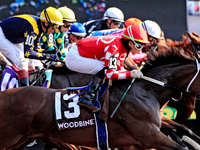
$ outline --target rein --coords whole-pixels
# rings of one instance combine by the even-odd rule
[[[141,78],[148,81],[159,85],[165,87],[169,88],[174,89],[187,94],[197,98],[200,98],[200,95],[198,95],[192,92],[181,89],[176,87],[163,82],[149,77],[145,76],[141,77]]]
[[[143,76],[145,77],[142,77],[142,79],[147,80],[156,84],[158,84],[164,87],[166,87],[174,89],[179,91],[183,93],[185,93],[192,96],[196,98],[200,98],[200,95],[198,95],[190,91],[189,90],[189,89],[191,85],[194,81],[198,75],[199,74],[200,66],[200,60],[198,56],[197,51],[200,50],[200,46],[198,46],[193,42],[192,41],[192,45],[196,59],[195,59],[196,61],[197,71],[196,73],[188,85],[186,90],[183,90],[174,86],[168,84],[154,79],[147,77]]]

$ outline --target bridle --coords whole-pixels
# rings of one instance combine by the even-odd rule
[[[167,84],[166,86],[180,91],[181,92],[185,93],[197,98],[200,98],[200,95],[198,95],[190,91],[189,90],[189,89],[191,85],[194,81],[198,75],[199,74],[200,66],[200,60],[198,56],[198,52],[196,51],[200,50],[200,45],[198,44],[196,44],[193,42],[191,43],[194,51],[195,59],[197,68],[197,72],[196,73],[192,79],[189,83],[186,89],[187,90],[183,90]]]

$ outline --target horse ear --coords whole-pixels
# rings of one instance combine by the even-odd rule
[[[200,37],[196,32],[192,31],[192,35],[197,36],[195,37]]]
[[[187,35],[191,41],[197,44],[200,44],[200,39],[198,35],[198,37],[192,34],[190,34],[187,30],[187,33],[186,31]]]
[[[193,40],[191,39],[192,37],[192,36],[188,31],[186,32],[188,37],[190,38],[188,39]]]
[[[188,37],[189,37],[190,40],[192,40],[192,36],[188,31],[186,32]]]

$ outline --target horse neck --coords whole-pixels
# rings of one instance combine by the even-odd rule
[[[146,73],[144,75],[158,80],[173,86],[181,89],[186,90],[187,86],[194,76],[197,70],[196,69],[196,65],[193,63],[189,64],[175,63],[173,64],[171,64],[164,66],[157,67]],[[156,97],[159,102],[161,106],[165,103],[172,97],[175,95],[173,94],[179,93],[179,91],[169,88],[164,88],[159,85],[157,85],[153,83],[147,82],[143,82],[144,86],[148,87],[148,90]]]

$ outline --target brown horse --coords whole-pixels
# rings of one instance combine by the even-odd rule
[[[53,105],[55,102],[55,92],[61,92],[64,96],[67,91],[63,90],[48,89],[39,87],[25,87],[23,88],[10,89],[0,93],[0,126],[2,130],[0,132],[0,149],[9,149],[18,147],[28,139],[31,138],[41,137],[44,142],[49,142],[55,147],[61,149],[65,149],[65,143],[69,143],[77,145],[82,145],[92,147],[96,147],[95,129],[95,125],[91,125],[84,128],[67,129],[62,131],[58,130],[54,118],[52,111]],[[161,122],[159,111],[162,105],[163,105],[174,95],[179,92],[172,89],[158,85],[142,79],[137,79],[134,83],[123,100],[119,108],[113,118],[107,120],[109,144],[111,148],[135,145],[139,145],[147,148],[151,148],[171,150],[185,150],[182,146],[176,143],[160,132]],[[188,84],[194,76],[197,70],[191,43],[188,43],[185,47],[181,48],[173,47],[152,53],[148,57],[147,62],[142,70],[144,75],[161,81],[185,90]],[[131,80],[124,80],[120,81],[113,81],[110,90],[109,112],[112,112],[127,88],[130,84]],[[91,80],[85,75],[73,72],[68,72],[69,76],[73,76],[71,83],[74,87]],[[85,108],[81,108],[79,118],[75,119],[77,122],[87,120],[93,119],[92,113]],[[199,74],[190,87],[190,91],[196,94],[200,95],[199,84],[200,80],[200,76]],[[68,82],[66,78],[62,82]]]
[[[177,115],[175,119],[176,122],[181,124],[185,124],[185,123],[188,119],[192,113],[194,111],[196,102],[196,98],[189,95],[183,93],[181,97],[180,93],[176,95],[168,102],[168,106],[172,107],[176,109],[177,109]],[[156,49],[154,45],[152,47],[151,45],[143,48],[143,52],[148,52],[152,50],[160,50],[164,48],[165,47],[185,47],[189,42],[189,41],[186,36],[183,36],[183,41],[179,42],[175,41],[175,42],[170,39],[165,40],[164,38],[160,39],[159,38],[156,42]],[[199,35],[194,32],[193,31],[192,35],[187,32],[188,37],[190,38],[192,42],[199,44],[200,43],[200,39]],[[134,65],[134,62],[131,60],[130,59],[126,59],[126,67],[129,68],[133,65]],[[200,131],[199,134],[200,136]],[[164,35],[162,36],[164,37]],[[164,108],[163,109],[164,111]]]

